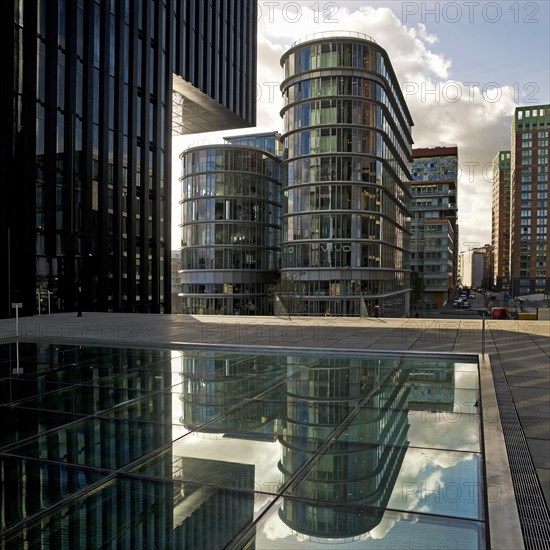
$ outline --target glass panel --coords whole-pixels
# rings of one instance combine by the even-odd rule
[[[478,364],[449,359],[349,354],[339,356],[298,351],[287,354],[249,352],[149,350],[21,343],[0,345],[0,421],[5,428],[0,435],[0,470],[5,473],[0,491],[0,524],[7,547],[47,545],[58,547],[129,547],[136,544],[152,548],[223,547],[230,544],[263,548],[344,544],[362,548],[466,546],[473,549],[485,547],[483,460],[480,438]],[[223,329],[248,331],[237,336],[255,341],[269,337],[260,325]],[[334,281],[324,291],[339,296],[347,292],[345,283]],[[121,341],[133,327],[120,326]],[[243,293],[235,284],[232,297]]]
[[[273,506],[257,525],[242,535],[241,542],[251,541],[257,550],[303,548],[311,549],[342,548],[380,550],[399,548],[415,549],[436,548],[456,549],[469,548],[485,548],[485,531],[484,524],[480,522],[388,510],[384,511],[366,506],[323,507],[314,502],[294,499],[281,500]]]

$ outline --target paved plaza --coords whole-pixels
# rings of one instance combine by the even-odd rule
[[[481,354],[481,377],[490,383],[488,393],[482,393],[483,418],[486,432],[495,431],[503,435],[507,451],[525,547],[548,548],[548,513],[550,494],[550,321],[514,321],[486,320],[484,331],[481,319],[302,318],[205,316],[85,313],[79,318],[76,313],[68,313],[20,318],[17,329],[15,319],[0,320],[0,341],[14,341],[18,329],[20,341],[128,346],[141,347],[220,346],[226,348],[253,346],[263,349],[308,348],[318,351],[337,350],[389,351],[393,352]],[[517,548],[517,540],[506,546],[492,538],[491,546],[495,548]],[[532,537],[541,539],[543,545],[532,546]],[[493,456],[488,448],[487,461]],[[535,492],[541,497],[536,503]]]

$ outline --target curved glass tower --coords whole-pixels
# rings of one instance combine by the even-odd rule
[[[183,161],[182,196],[182,313],[191,314],[268,315],[272,310],[267,291],[277,278],[279,263],[280,219],[280,160],[274,155],[261,149],[244,145],[220,144],[196,147],[186,150],[180,157]]]
[[[413,124],[386,51],[362,33],[315,34],[295,43],[281,58],[286,77],[281,85],[285,105],[281,112],[284,122],[284,139],[287,156],[284,162],[283,208],[281,252],[282,274],[294,314],[351,316],[358,315],[403,316],[409,312],[409,190],[411,155],[411,128]]]

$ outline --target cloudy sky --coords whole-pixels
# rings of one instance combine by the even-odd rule
[[[417,2],[390,0],[382,1],[261,1],[258,5],[258,64],[257,127],[235,132],[221,132],[221,136],[283,129],[279,114],[282,104],[278,86],[282,79],[280,57],[295,41],[309,34],[326,31],[354,30],[369,35],[388,52],[415,124],[413,130],[414,147],[453,145],[458,147],[460,172],[458,198],[461,249],[490,242],[491,212],[491,161],[499,150],[510,149],[510,132],[512,115],[516,106],[550,104],[550,51],[550,1],[459,1]],[[212,133],[174,139],[173,198],[173,243],[179,243],[180,209],[176,206],[180,196],[178,153],[190,145],[200,143],[219,134]]]

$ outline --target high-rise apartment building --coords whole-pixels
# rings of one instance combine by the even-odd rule
[[[511,294],[515,296],[536,293],[550,293],[550,242],[548,236],[550,221],[548,204],[550,109],[550,104],[533,107],[519,107],[515,110],[512,125],[510,207],[510,262]]]
[[[417,273],[422,287],[420,299],[422,306],[443,307],[451,297],[457,280],[458,235],[457,214],[458,147],[413,148],[413,180],[411,184],[412,202],[411,270]]]
[[[492,245],[493,267],[492,283],[496,291],[509,290],[510,244],[510,194],[511,172],[511,151],[499,151],[493,160],[492,216]]]
[[[10,316],[12,302],[22,302],[24,314],[36,312],[36,296],[47,291],[54,311],[82,309],[105,311],[170,312],[171,160],[171,131],[183,133],[255,125],[256,31],[256,0],[225,2],[181,2],[174,0],[21,0],[3,4],[0,57],[4,76],[1,83],[0,198],[0,256],[4,267],[0,273],[0,316]]]
[[[485,246],[473,248],[469,250],[460,252],[459,256],[460,270],[460,282],[462,286],[470,288],[478,288],[491,289],[492,281],[492,273],[494,272],[493,261],[492,246],[488,244],[484,245]]]
[[[292,313],[315,315],[369,315],[402,316],[408,314],[410,264],[409,241],[411,137],[412,120],[386,50],[364,34],[351,33],[322,33],[299,40],[282,56],[281,63],[285,72],[281,88],[284,99],[282,113],[287,157],[283,162],[284,182],[281,254],[283,289],[292,285]]]
[[[188,149],[182,153],[182,232],[181,313],[192,314],[265,315],[273,312],[269,292],[278,277],[280,240],[281,196],[281,167],[279,134],[274,133],[226,138],[225,143],[199,146]]]

